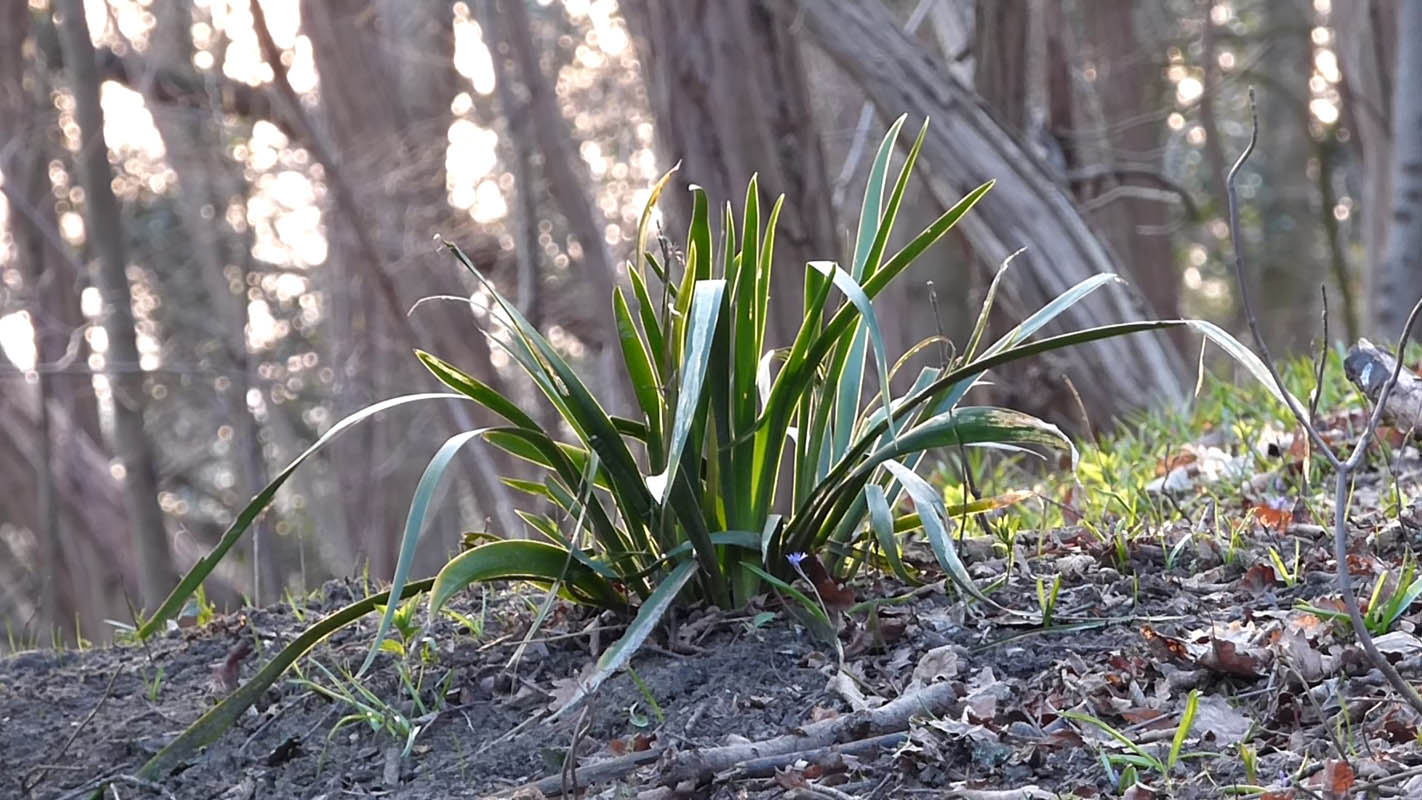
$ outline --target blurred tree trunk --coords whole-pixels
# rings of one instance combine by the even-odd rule
[[[792,34],[793,7],[771,0],[725,3],[701,0],[672,4],[648,0],[628,0],[620,6],[638,42],[660,149],[666,163],[682,162],[680,170],[662,198],[662,207],[672,209],[670,237],[679,243],[690,214],[690,183],[707,189],[715,225],[718,207],[742,208],[749,177],[758,173],[762,207],[782,193],[786,198],[778,224],[775,246],[778,267],[772,277],[772,294],[777,311],[772,317],[767,346],[789,345],[801,316],[804,263],[844,255],[849,246],[836,236],[829,179],[816,130],[798,43]],[[902,110],[883,112],[891,120]]]
[[[1163,123],[1148,111],[1162,106],[1166,94],[1161,84],[1165,43],[1148,41],[1141,28],[1143,12],[1129,0],[1084,3],[1069,17],[1078,22],[1080,32],[1071,59],[1057,74],[1070,77],[1091,70],[1092,76],[1067,87],[1084,107],[1073,126],[1097,134],[1093,137],[1083,131],[1071,142],[1077,157],[1069,172],[1078,201],[1091,209],[1091,218],[1118,258],[1130,266],[1155,315],[1172,318],[1180,315],[1180,277],[1175,267],[1170,229],[1172,199],[1149,182],[1165,175]],[[1183,347],[1190,335],[1181,330],[1174,340]]]
[[[331,251],[327,264],[340,266],[330,283],[336,315],[349,321],[340,346],[352,348],[338,368],[348,380],[348,409],[377,400],[381,385],[403,389],[413,380],[430,381],[408,354],[411,347],[423,347],[459,362],[473,351],[476,376],[498,389],[503,382],[489,364],[487,341],[475,334],[465,309],[430,307],[407,319],[405,312],[418,297],[446,293],[460,278],[457,268],[430,244],[435,233],[457,241],[468,233],[468,220],[455,217],[446,201],[445,154],[452,99],[459,81],[453,66],[452,17],[448,7],[369,2],[334,4],[302,2],[302,28],[311,41],[321,85],[321,129],[312,133],[336,205],[325,216]],[[355,473],[346,487],[350,502],[364,507],[351,515],[365,527],[372,571],[388,576],[411,486],[394,487],[382,474],[425,454],[406,450],[428,437],[428,425],[415,425],[396,437],[388,425],[371,428],[346,451]],[[494,518],[505,532],[519,529],[495,461],[477,446],[471,450],[480,467],[468,472],[480,513]],[[455,428],[475,428],[468,404],[450,404],[442,411]],[[489,242],[466,248],[477,262],[488,260]],[[401,86],[421,89],[403,94]],[[429,454],[439,441],[428,441]]]
[[[1132,279],[1134,273],[1112,256],[1063,191],[1053,183],[1048,166],[1013,140],[973,93],[925,59],[880,3],[842,0],[806,0],[798,5],[805,30],[819,46],[862,86],[886,117],[909,108],[933,119],[923,150],[927,180],[941,205],[948,205],[982,182],[995,178],[996,186],[958,226],[985,264],[994,267],[1019,247],[1032,245],[1019,257],[1002,290],[1018,308],[1033,310],[1090,275],[1108,270]],[[1055,371],[1070,372],[1092,415],[1107,416],[1163,398],[1177,398],[1183,391],[1181,358],[1162,336],[1135,336],[1056,353]],[[1060,318],[1071,329],[1142,317],[1145,312],[1140,301],[1121,289],[1107,289],[1074,306]]]
[[[231,231],[222,214],[234,197],[241,198],[241,167],[226,157],[220,109],[175,107],[161,103],[154,90],[155,80],[140,84],[166,149],[167,161],[178,177],[177,211],[193,247],[185,254],[196,262],[196,270],[211,317],[209,330],[201,332],[219,339],[223,351],[219,365],[231,378],[230,388],[222,394],[223,417],[232,422],[235,433],[231,461],[236,495],[246,501],[266,484],[266,468],[261,455],[260,427],[246,398],[251,381],[246,329],[248,318],[244,268],[251,246],[246,237]],[[192,85],[200,85],[204,77],[191,68],[194,49],[191,32],[194,21],[191,0],[171,0],[156,7],[156,25],[150,50],[153,62]],[[252,575],[247,594],[254,605],[281,598],[277,545],[264,519],[257,519],[248,534]],[[229,280],[228,268],[238,271],[239,280]]]
[[[75,104],[75,116],[81,130],[80,174],[85,196],[86,233],[96,258],[91,269],[93,283],[99,290],[108,345],[105,360],[113,400],[115,452],[122,466],[133,539],[140,571],[140,601],[146,609],[156,608],[177,580],[162,512],[158,504],[157,470],[151,445],[144,429],[145,387],[138,353],[118,201],[113,193],[93,45],[86,22],[82,0],[60,0],[60,34]]]
[[[1390,338],[1399,335],[1410,308],[1422,295],[1422,2],[1401,2],[1398,17],[1398,43],[1394,101],[1392,108],[1393,130],[1393,158],[1391,220],[1379,281],[1378,326]],[[1414,330],[1414,339],[1422,334]]]
[[[61,283],[58,273],[65,265],[51,265],[51,261],[60,260],[50,253],[37,226],[24,223],[22,215],[29,213],[38,217],[46,208],[53,217],[53,202],[49,196],[47,177],[32,153],[45,151],[43,126],[38,123],[35,104],[25,86],[24,42],[29,26],[29,11],[24,3],[12,3],[0,9],[0,142],[0,171],[5,178],[9,224],[16,247],[16,258],[33,299],[28,313],[36,330],[37,360],[42,367],[53,354],[57,336],[43,302],[46,288]],[[41,563],[37,565],[44,586],[36,595],[40,605],[39,623],[45,627],[60,625],[74,616],[74,601],[66,596],[61,603],[61,590],[72,586],[72,577],[64,556],[60,524],[54,499],[53,444],[50,428],[49,401],[55,394],[55,377],[42,368],[36,372],[35,393],[40,420],[38,451],[33,454],[35,491],[20,493],[13,490],[21,476],[13,476],[4,483],[13,489],[9,502],[19,503],[33,499],[35,520],[32,529],[40,544]],[[21,385],[17,380],[7,391],[18,392]],[[0,381],[12,380],[21,376],[0,375]],[[28,459],[15,459],[14,464],[18,468]],[[18,519],[26,509],[11,511]]]
[[[562,214],[581,249],[581,263],[574,262],[581,287],[587,291],[591,305],[587,316],[593,336],[587,343],[594,354],[602,395],[599,399],[612,413],[622,413],[626,408],[622,363],[615,324],[610,311],[612,287],[617,284],[617,271],[605,240],[607,221],[593,199],[593,189],[587,166],[573,145],[568,122],[558,100],[554,84],[543,71],[524,0],[496,0],[494,13],[480,18],[497,37],[492,46],[506,43],[528,96],[522,120],[525,135],[530,135],[538,147],[544,180],[553,201]]]
[[[1263,74],[1258,96],[1261,147],[1251,162],[1262,181],[1252,200],[1245,189],[1241,194],[1247,277],[1251,282],[1258,321],[1274,353],[1306,352],[1319,329],[1319,287],[1325,276],[1323,254],[1327,251],[1318,230],[1314,178],[1318,169],[1309,127],[1309,91],[1307,82],[1314,66],[1311,40],[1312,8],[1309,0],[1279,0],[1265,4],[1265,28],[1271,32],[1268,55],[1259,66]]]
[[[1335,43],[1341,63],[1344,119],[1352,135],[1349,145],[1357,162],[1361,164],[1361,175],[1351,185],[1359,199],[1364,257],[1363,277],[1364,314],[1371,335],[1385,340],[1395,338],[1399,331],[1396,321],[1390,328],[1381,325],[1380,312],[1384,306],[1397,304],[1380,290],[1392,197],[1392,96],[1397,46],[1397,3],[1390,0],[1334,4],[1330,17],[1336,32]]]

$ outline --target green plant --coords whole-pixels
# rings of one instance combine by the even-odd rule
[[[1049,586],[1044,578],[1038,577],[1037,582],[1037,595],[1043,628],[1050,628],[1053,622],[1058,597],[1061,586],[1061,575],[1057,574],[1053,578]]]
[[[1136,743],[1119,730],[1096,717],[1082,712],[1064,711],[1062,715],[1076,722],[1089,724],[1099,729],[1126,749],[1125,753],[1102,753],[1100,759],[1109,772],[1114,773],[1113,767],[1121,765],[1124,769],[1120,776],[1114,781],[1119,788],[1124,788],[1137,782],[1133,770],[1150,769],[1159,775],[1169,783],[1173,771],[1182,759],[1203,757],[1212,754],[1182,751],[1198,711],[1199,691],[1193,689],[1187,698],[1185,707],[1165,758],[1161,759]]]
[[[162,665],[158,665],[151,679],[145,681],[146,690],[145,695],[150,702],[156,702],[160,692],[164,675],[164,670]]]
[[[1389,631],[1401,615],[1406,612],[1422,593],[1422,576],[1417,574],[1417,563],[1410,550],[1405,556],[1401,570],[1395,581],[1390,580],[1391,574],[1386,569],[1378,578],[1363,615],[1363,620],[1369,634],[1379,636]],[[1335,621],[1349,621],[1349,615],[1345,612],[1319,607],[1315,605],[1301,602],[1297,607],[1315,615]]]
[[[1301,550],[1299,541],[1296,539],[1291,569],[1285,562],[1281,554],[1271,544],[1268,548],[1268,552],[1273,569],[1279,579],[1288,587],[1293,587],[1298,583],[1301,574],[1300,567]]]
[[[1046,352],[1110,337],[1189,326],[1216,343],[1259,377],[1265,366],[1233,338],[1208,322],[1183,320],[1116,323],[1035,340],[1030,338],[1074,303],[1121,279],[1106,274],[1087,277],[984,348],[989,311],[1006,266],[994,278],[969,341],[950,362],[922,369],[904,394],[892,396],[888,361],[871,301],[954,226],[992,186],[980,185],[891,256],[887,247],[926,128],[911,145],[895,181],[887,178],[902,119],[893,124],[873,160],[850,267],[819,261],[805,266],[801,324],[789,347],[766,349],[777,203],[764,215],[754,178],[738,225],[728,207],[714,238],[709,198],[696,189],[684,255],[660,260],[644,251],[651,209],[671,175],[658,182],[638,229],[636,255],[626,272],[631,294],[613,288],[613,312],[639,418],[611,417],[568,362],[454,245],[451,250],[490,298],[495,341],[547,399],[573,440],[559,441],[516,403],[439,357],[421,352],[417,357],[452,393],[411,394],[374,404],[340,421],[264,488],[138,631],[148,637],[192,594],[304,461],[350,428],[397,406],[435,399],[472,400],[504,420],[504,425],[454,434],[430,459],[410,504],[390,594],[399,599],[429,589],[429,618],[472,582],[512,579],[532,581],[574,602],[636,613],[623,637],[606,651],[566,709],[627,662],[670,606],[697,598],[725,607],[741,606],[769,580],[788,587],[790,553],[817,554],[832,575],[851,575],[876,548],[890,566],[899,561],[897,534],[910,518],[886,513],[905,494],[939,564],[960,591],[983,602],[992,602],[969,576],[950,535],[955,521],[940,493],[914,472],[934,448],[1046,446],[1076,452],[1060,430],[1029,415],[1001,408],[959,405],[967,391],[995,367]],[[478,439],[544,469],[542,481],[506,480],[507,485],[551,502],[572,525],[565,530],[551,517],[523,511],[520,518],[548,541],[512,539],[479,544],[455,556],[431,582],[408,583],[413,555],[443,476],[460,449]],[[150,777],[220,731],[271,681],[323,636],[374,608],[364,600],[320,621],[275,657],[271,664],[146,764],[141,774]],[[399,608],[388,604],[359,677],[379,652]],[[864,396],[871,363],[878,392]]]
[[[326,736],[328,741],[347,725],[364,722],[375,732],[384,734],[402,745],[401,758],[408,756],[422,727],[407,715],[383,699],[348,671],[341,677],[314,659],[310,663],[326,678],[326,683],[302,676],[296,678],[291,682],[350,708],[350,712],[340,718]]]

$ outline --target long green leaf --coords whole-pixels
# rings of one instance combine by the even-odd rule
[[[440,382],[480,404],[517,426],[528,428],[539,428],[538,424],[517,405],[484,383],[437,356],[419,349],[415,351],[417,358]]]
[[[614,609],[624,607],[625,602],[608,581],[592,569],[571,557],[569,551],[551,544],[530,540],[506,540],[484,544],[461,553],[449,561],[435,577],[429,600],[429,614],[432,619],[454,595],[473,583],[492,580],[526,580],[546,586],[556,584],[564,589],[564,596],[572,601]]]
[[[291,664],[332,633],[354,622],[382,605],[393,606],[391,592],[383,592],[355,602],[323,618],[306,629],[300,636],[285,647],[250,680],[204,714],[140,768],[138,777],[151,781],[162,780],[166,774],[204,746],[216,741],[248,708],[265,694],[267,690]],[[428,590],[432,587],[434,579],[428,579],[407,584],[397,599],[403,599]]]
[[[647,421],[649,433],[658,439],[662,426],[661,414],[662,408],[658,377],[653,366],[650,353],[638,332],[620,287],[615,287],[613,295],[614,314],[625,365],[633,387],[634,395]]]
[[[650,516],[652,500],[636,462],[613,422],[585,384],[559,353],[498,290],[460,249],[450,245],[458,260],[489,290],[514,335],[512,352],[523,368],[549,397],[586,446],[597,453],[610,477],[613,495],[627,524],[629,534],[640,548],[650,549],[651,544],[642,525]]]
[[[947,529],[946,514],[940,493],[915,473],[895,461],[886,461],[882,465],[893,474],[905,488],[917,512],[935,555],[949,578],[971,597],[994,606],[999,605],[981,592],[973,581],[957,552],[952,538]]]
[[[806,611],[827,628],[832,629],[832,624],[821,605],[792,584],[777,577],[765,570],[752,564],[746,565],[747,569],[771,585],[785,592],[798,601]]]
[[[912,584],[916,582],[908,574],[901,560],[897,537],[895,535],[895,524],[882,487],[875,483],[870,483],[865,486],[865,496],[870,525],[879,543],[880,548],[894,573],[898,578],[906,583]]]
[[[790,406],[799,402],[821,363],[855,319],[857,310],[846,306],[838,311],[821,332],[817,328],[811,335],[803,326],[801,332],[804,336],[803,355],[796,357],[801,345],[799,336],[785,367],[778,374],[763,416],[771,420],[788,419]],[[978,187],[941,215],[923,231],[867,278],[862,288],[864,295],[871,299],[887,286],[929,247],[941,239],[994,185],[990,182]]]
[[[594,691],[610,676],[625,665],[642,645],[671,606],[676,597],[696,570],[696,562],[688,559],[672,571],[642,605],[624,635],[599,658],[595,672],[585,681],[581,682],[573,695],[554,715],[554,719],[561,717]]]
[[[653,186],[648,199],[639,218],[636,235],[635,262],[633,272],[637,273],[640,278],[643,274],[643,262],[645,255],[648,231],[652,213],[659,200],[661,195],[673,176],[681,168],[680,161],[663,174]]]
[[[888,377],[888,363],[882,333],[870,299],[854,278],[837,265],[830,262],[810,262],[812,266],[831,277],[835,285],[851,302],[857,308],[862,323],[867,329],[869,341],[872,346],[879,374],[882,402],[887,407],[891,401],[890,387]],[[851,421],[858,410],[859,387],[856,383],[842,400],[847,403]],[[844,439],[846,443],[852,431],[852,421],[845,425]],[[891,419],[891,433],[895,429]],[[862,374],[862,367],[855,372]],[[858,381],[859,374],[853,380]],[[862,355],[862,344],[859,349]]]
[[[871,167],[862,203],[851,270],[853,278],[862,279],[870,251],[878,235],[881,225],[883,192],[889,160],[901,128],[907,117],[905,113],[895,120],[882,140]]]
[[[161,630],[165,622],[180,611],[185,603],[254,521],[270,504],[276,493],[302,463],[349,429],[386,410],[409,403],[437,399],[465,399],[462,395],[443,393],[421,393],[402,396],[375,403],[349,415],[336,423],[314,443],[294,459],[243,508],[213,548],[193,566],[158,608],[139,628],[137,634],[143,640]]]
[[[702,391],[717,321],[721,310],[726,281],[717,279],[700,281],[695,284],[690,316],[689,344],[681,366],[681,381],[671,434],[666,467],[661,473],[647,478],[647,486],[658,501],[663,499],[669,486],[673,482],[702,397]]]
[[[447,439],[431,459],[418,482],[408,510],[391,587],[393,593],[400,594],[407,579],[418,543],[428,521],[431,504],[450,463],[465,444],[485,432],[481,429],[459,433]],[[371,649],[354,677],[362,676],[373,662],[380,650],[397,610],[397,604],[388,604],[380,622]]]

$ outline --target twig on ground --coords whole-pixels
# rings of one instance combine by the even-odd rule
[[[1320,432],[1287,389],[1273,361],[1253,310],[1242,254],[1243,245],[1239,230],[1236,178],[1240,169],[1254,151],[1258,135],[1258,116],[1252,88],[1249,93],[1252,118],[1251,138],[1226,177],[1229,225],[1235,259],[1235,270],[1245,314],[1260,356],[1283,401],[1334,469],[1336,477],[1334,525],[1334,543],[1337,584],[1350,618],[1357,641],[1373,664],[1412,708],[1422,714],[1422,698],[1377,649],[1367,628],[1352,587],[1348,564],[1347,531],[1348,491],[1354,471],[1362,461],[1400,374],[1402,361],[1398,359],[1387,382],[1383,385],[1368,423],[1349,457],[1343,461],[1333,452]],[[1409,314],[1399,339],[1398,352],[1402,352],[1422,307],[1421,298]]]
[[[105,704],[111,695],[114,684],[123,671],[115,670],[108,682],[102,695],[96,704],[78,724],[51,760],[56,763],[61,760],[77,738],[85,729]],[[51,767],[42,765],[26,775],[20,782],[22,793],[27,795],[43,781],[50,771]]]
[[[876,709],[853,713],[803,726],[798,732],[755,742],[680,753],[669,760],[658,781],[664,785],[674,785],[686,781],[703,781],[734,768],[742,775],[748,770],[773,769],[800,758],[807,759],[866,752],[900,741],[915,714],[942,714],[957,695],[951,683],[943,682],[906,694]],[[668,747],[654,747],[649,750],[599,762],[574,770],[573,777],[582,785],[619,777],[638,767],[662,758]],[[562,790],[565,776],[560,773],[518,788],[514,793],[533,787],[548,795]]]
[[[560,777],[560,787],[564,796],[575,797],[579,794],[579,786],[577,774],[577,749],[583,737],[591,724],[588,717],[593,704],[584,704],[574,724],[569,746],[565,755]]]
[[[843,756],[856,756],[896,747],[906,740],[907,732],[895,732],[844,743],[804,750],[794,751],[752,759],[731,768],[729,778],[752,778],[773,776],[777,771],[797,762],[803,761],[809,764],[819,765],[828,769],[843,769]]]

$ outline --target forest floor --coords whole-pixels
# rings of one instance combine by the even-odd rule
[[[0,797],[83,797],[101,777],[113,780],[110,797],[261,798],[556,796],[568,790],[600,797],[927,797],[998,798],[1193,797],[1316,798],[1422,796],[1421,719],[1388,688],[1354,643],[1335,588],[1326,473],[1268,419],[1250,427],[1247,400],[1227,408],[1205,405],[1217,424],[1147,422],[1084,455],[1075,477],[1036,478],[1036,516],[1012,510],[969,527],[960,549],[974,576],[1008,612],[971,602],[941,582],[915,586],[872,574],[852,582],[856,599],[884,601],[846,619],[835,645],[802,625],[797,607],[772,596],[745,611],[683,610],[574,715],[548,720],[601,650],[619,635],[621,620],[559,604],[529,638],[542,595],[517,588],[465,593],[454,616],[436,620],[424,658],[382,657],[356,685],[341,677],[358,667],[375,635],[373,618],[346,628],[318,647],[220,739],[155,785],[126,777],[317,617],[365,595],[357,581],[333,582],[305,601],[236,613],[136,644],[80,651],[30,651],[0,659]],[[1422,647],[1411,602],[1422,589],[1410,555],[1422,531],[1418,450],[1392,433],[1353,491],[1349,569],[1378,626],[1378,645],[1411,681],[1422,680]],[[1345,409],[1324,418],[1342,447],[1357,430],[1360,414]],[[933,580],[932,554],[910,541],[909,568]],[[997,468],[983,482],[1021,485],[1025,474]],[[882,719],[908,704],[921,713]]]

